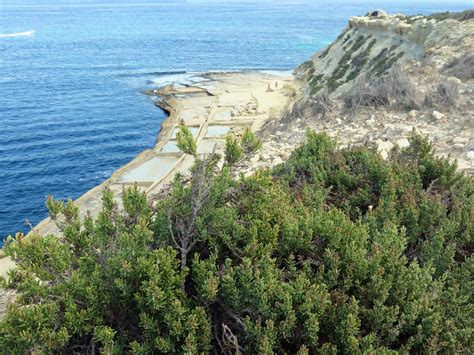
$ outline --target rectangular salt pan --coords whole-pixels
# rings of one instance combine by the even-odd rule
[[[161,152],[166,153],[175,153],[179,152],[179,150],[177,146],[177,142],[174,140],[170,140],[162,147]]]
[[[161,178],[167,174],[178,159],[177,157],[154,157],[137,167],[131,170],[122,176],[119,181],[122,182],[126,182],[155,181]]]
[[[214,118],[216,120],[228,120],[232,118],[231,112],[229,111],[222,111],[215,113]]]
[[[216,149],[218,149],[224,145],[225,144],[225,140],[209,139],[203,139],[198,145],[197,153],[202,154],[208,154],[212,153],[213,150],[215,145],[217,145]]]
[[[231,127],[230,126],[220,125],[211,125],[207,127],[207,132],[206,136],[209,137],[216,137],[225,136],[229,131]]]
[[[193,109],[184,110],[180,112],[178,117],[179,119],[183,119],[185,121],[203,119],[208,116],[208,109],[202,108],[191,108]]]

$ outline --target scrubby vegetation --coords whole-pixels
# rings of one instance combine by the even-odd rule
[[[360,107],[386,107],[410,109],[418,107],[418,104],[416,100],[417,94],[411,81],[398,67],[394,67],[387,75],[379,78],[372,78],[368,76],[362,76],[357,79],[352,89],[341,96],[346,109],[351,115],[355,115],[357,111]]]
[[[412,23],[421,18],[429,20],[442,21],[450,19],[452,20],[456,20],[461,22],[469,20],[474,18],[474,10],[466,10],[461,12],[453,12],[445,11],[447,12],[434,13],[430,15],[426,16],[420,14],[411,16],[403,16],[402,18],[408,23]]]
[[[74,204],[49,201],[52,218],[61,220],[62,235],[41,237],[36,235],[8,240],[3,250],[19,263],[4,286],[17,290],[17,297],[0,326],[0,348],[12,353],[208,353],[325,353],[468,353],[472,350],[474,194],[473,179],[457,173],[455,164],[435,157],[427,141],[414,135],[408,148],[394,152],[388,161],[381,160],[374,148],[360,146],[337,151],[336,143],[326,136],[309,132],[307,143],[294,152],[287,163],[247,178],[232,179],[228,166],[218,169],[218,156],[214,154],[197,160],[187,184],[177,175],[170,193],[153,207],[137,187],[125,189],[123,196],[123,211],[119,209],[109,189],[104,192],[102,213],[94,220],[89,217],[81,220]]]
[[[450,19],[461,21],[466,21],[472,19],[474,19],[474,10],[464,10],[466,11],[458,12],[452,12],[446,11],[448,12],[435,13],[431,15],[424,17],[429,20],[433,19],[437,21],[441,21],[445,20]]]
[[[459,98],[459,84],[450,80],[438,83],[434,88],[431,88],[426,95],[423,103],[425,107],[432,108],[448,109],[456,104]]]
[[[450,109],[457,104],[459,97],[459,84],[452,80],[439,80],[437,84],[427,88],[426,92],[422,93],[413,83],[406,74],[402,72],[398,66],[394,66],[387,74],[381,77],[376,77],[365,75],[358,78],[351,89],[341,94],[345,109],[353,117],[361,107],[372,107],[377,108],[382,107],[405,110],[416,109],[422,107],[430,109],[435,108],[445,111]]]
[[[333,110],[334,104],[330,97],[329,91],[326,87],[322,87],[316,94],[312,95],[308,98],[302,98],[296,101],[286,109],[281,120],[282,123],[287,123],[299,118],[306,117],[310,117],[318,119],[322,119],[326,118],[327,114]]]
[[[447,74],[458,78],[462,80],[469,80],[474,79],[474,53],[467,53],[457,58],[456,58],[446,65],[444,69]]]

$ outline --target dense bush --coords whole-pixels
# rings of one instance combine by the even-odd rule
[[[7,242],[3,250],[19,262],[6,285],[17,290],[18,295],[0,326],[0,348],[11,352],[168,353],[288,353],[311,354],[408,352],[415,353],[468,353],[472,350],[474,193],[473,179],[457,173],[455,165],[434,156],[426,140],[414,135],[408,148],[394,152],[388,161],[381,160],[374,147],[359,147],[337,150],[334,142],[326,136],[309,132],[307,143],[295,151],[287,162],[270,171],[261,171],[251,177],[231,178],[228,167],[219,170],[216,156],[197,161],[186,184],[177,176],[170,194],[152,208],[138,188],[127,189],[123,196],[124,211],[119,210],[109,190],[104,193],[103,210],[96,219],[80,220],[73,204],[53,204],[55,218],[61,217],[63,230],[62,236],[20,236]]]

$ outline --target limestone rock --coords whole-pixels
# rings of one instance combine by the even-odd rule
[[[464,137],[455,137],[453,140],[453,142],[454,144],[458,144],[463,145],[468,143],[469,141],[469,139]]]
[[[373,126],[376,122],[377,121],[373,118],[371,118],[365,121],[366,125],[371,126]]]
[[[388,157],[388,152],[384,150],[381,150],[379,153],[382,158],[382,159],[386,160]]]
[[[411,110],[408,114],[409,117],[412,118],[416,118],[417,116],[417,111],[415,110]]]
[[[392,142],[388,141],[383,141],[379,139],[374,142],[377,144],[377,149],[381,157],[385,160],[388,158],[389,152],[393,149],[394,145]]]
[[[283,163],[283,160],[279,157],[275,157],[272,162],[272,165],[278,165]]]
[[[401,148],[405,148],[409,146],[410,144],[409,140],[405,138],[401,138],[396,141],[396,144]]]
[[[393,150],[394,145],[392,142],[388,141],[377,140],[376,142],[378,149],[379,153],[380,151],[384,151],[389,152],[392,148]]]
[[[266,154],[262,154],[264,153],[260,154],[259,159],[260,157],[260,161],[265,162],[269,160],[269,156]]]
[[[257,155],[253,156],[250,160],[252,164],[254,164],[260,161],[260,157],[257,153]]]
[[[437,111],[433,111],[432,114],[433,118],[437,120],[441,120],[446,117],[446,115],[442,113]]]

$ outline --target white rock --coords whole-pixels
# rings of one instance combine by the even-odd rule
[[[376,122],[377,121],[373,118],[366,120],[365,123],[370,126],[370,125],[374,125]]]
[[[417,116],[417,111],[415,110],[411,110],[408,114],[409,117],[412,118],[416,118]]]
[[[251,163],[258,163],[256,162],[260,161],[260,157],[258,154],[254,156],[250,159]]]
[[[263,161],[264,162],[269,160],[269,156],[266,154],[260,154],[260,161]]]
[[[459,85],[463,84],[462,83],[462,82],[459,78],[455,77],[450,77],[449,80]]]
[[[432,115],[434,119],[439,120],[440,120],[446,117],[446,115],[442,113],[437,111],[433,111]]]
[[[398,140],[397,139],[396,144],[401,148],[405,148],[409,146],[410,144],[408,140],[409,139],[404,138],[402,138]]]
[[[388,152],[394,147],[394,144],[392,142],[388,141],[377,140],[376,142],[377,146],[379,152],[383,151]]]
[[[468,159],[474,160],[474,150],[470,150],[472,151],[467,152],[466,156],[467,156]]]
[[[283,161],[280,157],[275,157],[273,160],[272,164],[274,165],[278,165],[284,162]]]
[[[453,139],[453,143],[455,144],[459,144],[463,145],[468,143],[469,141],[469,139],[468,138],[460,137],[456,137]]]
[[[379,153],[382,159],[386,160],[388,158],[388,154],[387,151],[383,150],[382,149]]]

